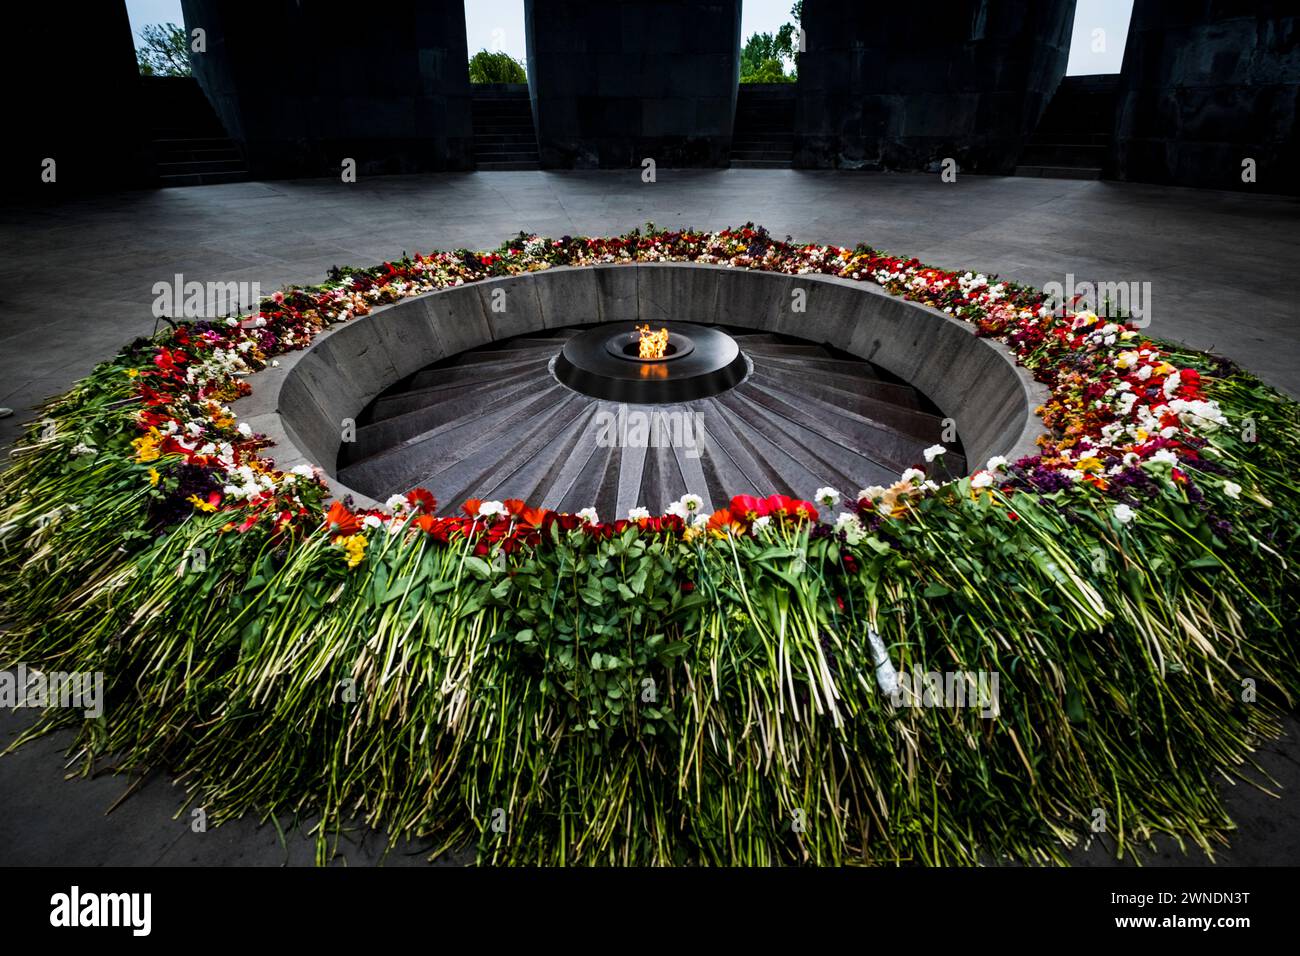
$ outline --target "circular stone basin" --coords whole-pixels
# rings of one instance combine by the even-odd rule
[[[843,474],[843,491],[896,478],[901,465],[919,462],[921,449],[899,444],[881,465],[887,473],[873,480],[871,464],[845,458],[812,431],[850,432],[844,451],[874,454],[883,447],[869,435],[906,425],[917,415],[897,406],[898,392],[910,385],[956,427],[959,446],[974,465],[996,454],[1014,458],[1033,453],[1044,426],[1033,411],[1049,394],[1001,343],[976,336],[973,327],[937,310],[890,295],[869,283],[822,275],[790,275],[696,263],[642,263],[564,267],[456,286],[393,303],[319,333],[309,348],[280,356],[280,363],[251,377],[252,394],[233,404],[236,415],[275,444],[275,461],[284,470],[309,462],[325,468],[332,493],[370,508],[390,490],[424,485],[454,510],[458,496],[519,497],[544,506],[582,507],[612,496],[619,515],[635,504],[657,509],[676,495],[716,485],[721,495],[783,491],[811,500],[817,487]],[[574,450],[592,431],[580,419],[620,404],[575,391],[548,370],[570,338],[592,332],[597,352],[626,371],[612,379],[640,383],[698,360],[703,338],[695,328],[724,327],[746,370],[728,388],[689,405],[705,405],[710,450],[696,459],[676,448]],[[692,340],[692,352],[667,361],[643,363],[612,354],[604,346],[615,323],[667,327]],[[558,487],[576,476],[607,476],[608,487],[547,501],[543,487]],[[394,460],[423,449],[447,473],[402,469]],[[893,376],[896,384],[852,382],[874,370]],[[723,346],[709,362],[722,371],[734,361]],[[543,456],[555,450],[569,456],[548,472]],[[367,417],[382,401],[393,414],[382,422]],[[821,358],[802,356],[812,344],[835,352]],[[659,403],[651,394],[654,414],[689,406]],[[552,417],[563,433],[540,428],[542,413]],[[807,298],[804,312],[789,307],[796,290]],[[773,445],[756,454],[752,442],[761,433]],[[805,347],[767,340],[792,335]],[[807,443],[815,441],[826,454],[810,456]],[[823,407],[800,411],[811,400]]]
[[[651,405],[691,401],[717,395],[741,383],[747,372],[746,360],[735,340],[723,331],[689,323],[673,323],[663,358],[642,358],[639,354],[639,335],[635,321],[600,325],[568,339],[553,365],[553,375],[564,385],[585,395],[610,401]]]

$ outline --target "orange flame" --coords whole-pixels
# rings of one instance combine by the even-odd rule
[[[646,359],[662,359],[665,355],[669,339],[669,334],[667,328],[662,328],[655,333],[648,324],[643,327],[635,327],[639,337],[639,358]]]

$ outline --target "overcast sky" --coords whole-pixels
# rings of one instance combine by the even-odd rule
[[[1122,67],[1122,59],[1133,0],[1077,0],[1076,10],[1067,75],[1118,73]],[[1095,39],[1100,51],[1093,51],[1094,41],[1093,30],[1101,29],[1105,33]]]
[[[1133,0],[1078,0],[1068,70],[1069,75],[1119,72]],[[501,49],[520,60],[525,60],[525,42],[523,28],[523,0],[467,0],[466,7],[468,49],[471,54],[480,49]],[[790,19],[791,0],[742,0],[742,40],[756,32],[773,32]],[[141,28],[148,23],[184,23],[179,0],[126,0],[131,26],[138,40]],[[1094,29],[1104,30],[1104,50],[1093,52]]]

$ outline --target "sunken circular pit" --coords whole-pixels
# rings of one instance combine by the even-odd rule
[[[334,493],[366,505],[419,486],[432,490],[449,514],[468,498],[525,500],[562,512],[594,507],[603,516],[625,516],[632,508],[662,509],[688,491],[715,508],[735,495],[777,492],[808,499],[823,485],[852,491],[873,484],[890,484],[908,467],[922,464],[935,480],[961,476],[968,462],[1031,453],[1042,427],[1032,412],[1046,394],[999,343],[976,337],[967,325],[929,307],[899,299],[862,283],[817,275],[795,276],[677,263],[559,268],[456,287],[400,301],[321,334],[308,350],[287,356],[280,368],[261,372],[253,398],[263,409],[239,407],[240,416],[277,442],[282,468],[306,461],[325,464]],[[642,355],[641,332],[664,338],[662,355]],[[923,451],[939,443],[949,452],[928,464]]]

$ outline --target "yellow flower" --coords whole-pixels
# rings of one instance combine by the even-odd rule
[[[1102,463],[1096,456],[1088,456],[1078,460],[1076,464],[1077,469],[1084,472],[1097,472],[1102,470]]]
[[[156,427],[151,427],[148,435],[134,439],[131,443],[135,450],[137,459],[142,462],[154,461],[161,456],[160,445],[162,436]]]
[[[128,377],[134,378],[139,376],[140,372],[136,369],[128,369],[124,371]]]
[[[346,560],[348,568],[354,568],[364,559],[368,541],[364,535],[356,534],[337,538],[334,543],[342,546],[346,554]]]
[[[198,497],[197,494],[193,494],[186,500],[193,504],[196,509],[206,513],[211,513],[216,511],[216,505]]]
[[[161,478],[160,474],[155,468],[151,467],[147,472],[149,480],[151,486],[156,487],[159,483]]]

